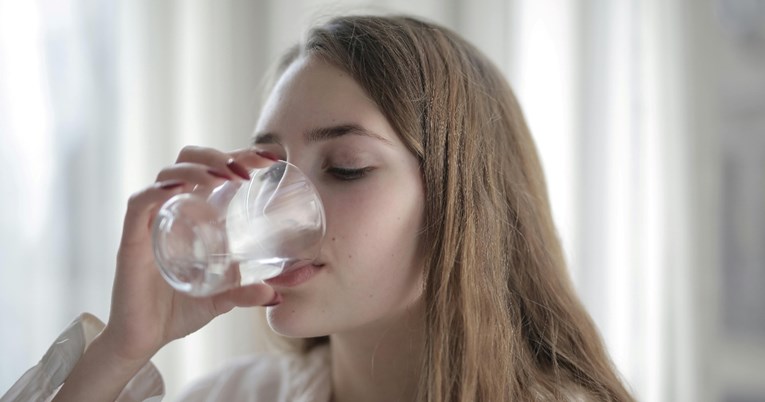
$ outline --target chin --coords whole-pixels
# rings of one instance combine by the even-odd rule
[[[273,331],[282,336],[290,338],[307,338],[325,336],[330,333],[326,320],[321,320],[317,314],[311,314],[283,305],[279,305],[267,308],[267,320],[270,327]]]

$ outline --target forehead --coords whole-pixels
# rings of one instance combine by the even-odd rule
[[[264,114],[279,112],[276,108],[293,109],[298,109],[303,113],[308,112],[317,113],[331,111],[337,113],[355,104],[361,107],[350,107],[350,112],[371,108],[377,110],[376,105],[350,75],[338,68],[317,58],[304,56],[299,58],[288,67],[278,80],[264,108]]]
[[[278,80],[263,109],[257,125],[255,137],[263,133],[272,133],[280,137],[294,133],[304,133],[317,128],[341,125],[356,125],[377,133],[393,142],[399,142],[398,137],[376,104],[349,74],[331,64],[311,56],[299,58],[288,67]]]

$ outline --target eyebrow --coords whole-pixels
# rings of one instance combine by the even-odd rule
[[[334,126],[314,128],[308,131],[303,135],[307,143],[326,141],[348,135],[356,135],[368,137],[376,139],[388,144],[392,144],[390,140],[372,131],[366,129],[359,124],[343,124]],[[254,145],[281,143],[279,136],[275,133],[271,132],[258,133],[253,136],[252,143]]]

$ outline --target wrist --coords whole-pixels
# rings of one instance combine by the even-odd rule
[[[107,327],[98,335],[93,340],[86,350],[86,355],[90,355],[91,358],[104,364],[117,373],[128,373],[133,374],[138,371],[141,367],[147,364],[156,351],[143,353],[125,353],[118,337],[113,336]]]
[[[136,373],[149,361],[150,357],[142,358],[127,358],[119,354],[118,350],[111,343],[111,339],[102,331],[90,344],[67,378],[62,387],[56,395],[53,401],[60,402],[89,400],[96,401],[114,401],[125,386]]]

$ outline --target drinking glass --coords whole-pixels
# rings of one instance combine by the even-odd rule
[[[321,200],[313,184],[297,167],[285,161],[277,161],[268,167],[252,170],[249,181],[228,181],[214,188],[197,187],[191,192],[174,196],[160,208],[153,226],[153,247],[155,258],[161,273],[167,282],[177,290],[196,296],[207,296],[240,286],[256,283],[311,263],[318,256],[325,231],[325,217]]]

